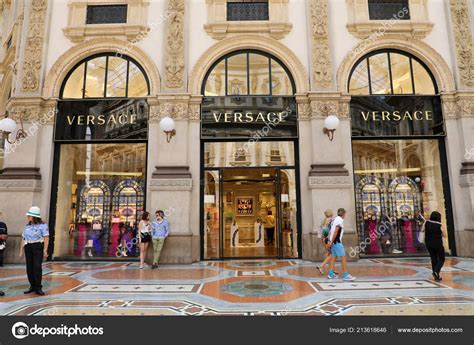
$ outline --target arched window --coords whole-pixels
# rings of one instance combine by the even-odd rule
[[[129,57],[125,56],[119,57],[112,53],[106,53],[92,56],[78,63],[67,75],[61,89],[60,97],[64,99],[103,98],[123,98],[144,97],[149,95],[149,81],[143,69],[136,61]]]
[[[210,96],[261,95],[287,96],[295,94],[295,86],[288,70],[277,58],[273,57],[266,53],[254,50],[246,50],[231,53],[221,58],[215,62],[206,75],[203,83],[202,94],[205,96]]]
[[[377,51],[363,57],[356,63],[351,72],[349,79],[349,94],[354,95],[433,95],[437,94],[437,90],[435,81],[432,75],[423,62],[412,56],[402,51],[394,50],[385,50],[383,51]]]

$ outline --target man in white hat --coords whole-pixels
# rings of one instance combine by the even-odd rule
[[[34,293],[41,296],[45,295],[42,289],[42,266],[43,258],[48,256],[47,252],[49,241],[49,230],[47,225],[42,221],[41,216],[40,208],[36,206],[32,206],[26,214],[28,222],[22,234],[22,242],[20,248],[20,257],[25,255],[28,279],[30,283],[30,288],[24,292],[25,294]]]

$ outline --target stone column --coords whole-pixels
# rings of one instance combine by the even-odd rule
[[[305,241],[307,245],[305,258],[319,261],[323,256],[323,250],[320,239],[317,235],[319,234],[319,226],[325,210],[331,208],[336,216],[337,208],[345,208],[347,212],[345,222],[345,233],[344,240],[348,255],[351,248],[357,248],[357,240],[353,177],[351,137],[351,127],[349,115],[349,98],[336,93],[330,94],[310,93],[309,98],[311,102],[312,117],[310,122],[311,126],[313,153],[311,168],[308,175],[308,185],[312,195],[312,219],[313,226]],[[323,133],[324,119],[331,114],[338,115],[340,122],[339,128],[335,131],[333,141],[329,140],[328,136]],[[358,258],[358,254],[347,257],[350,261]]]
[[[190,170],[189,161],[190,136],[189,129],[190,125],[189,116],[189,95],[173,95],[160,95],[157,99],[149,100],[151,107],[149,129],[148,158],[148,179],[147,208],[152,214],[159,209],[163,210],[170,223],[171,233],[165,244],[162,257],[162,262],[179,263],[189,263],[195,261],[198,256],[195,244],[197,233],[190,221],[197,209],[193,207],[193,193],[199,187],[194,187],[193,176]],[[176,135],[168,143],[165,135],[159,126],[160,120],[166,116],[173,118],[175,122]],[[192,145],[199,148],[196,140],[192,140]]]
[[[447,135],[446,140],[446,145],[450,183],[452,205],[453,211],[456,248],[456,254],[460,256],[474,256],[474,249],[472,245],[474,238],[474,140],[472,133],[472,129],[474,125],[474,93],[468,91],[442,95],[443,113],[445,119]]]

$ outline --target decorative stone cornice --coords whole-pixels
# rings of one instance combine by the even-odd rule
[[[310,93],[308,97],[310,101],[311,113],[311,118],[324,118],[330,115],[336,115],[341,118],[349,118],[349,108],[350,96],[342,95],[339,93]]]
[[[37,123],[41,125],[49,125],[54,123],[55,116],[57,109],[57,100],[45,100],[39,97],[32,97],[30,98],[13,98],[8,102],[7,107],[10,117],[16,121],[19,121],[21,115],[23,122],[30,123]]]
[[[21,91],[30,93],[38,91],[40,84],[40,78],[43,53],[43,45],[45,28],[45,24],[48,2],[47,0],[32,0],[30,4],[28,19],[28,30],[26,34],[26,41],[23,62],[23,66],[21,86]]]
[[[442,94],[441,96],[443,111],[444,118],[474,117],[474,92],[464,92],[460,92],[447,94]]]
[[[183,89],[185,85],[185,71],[184,24],[185,3],[184,0],[169,0],[167,24],[166,29],[167,33],[166,38],[165,73],[165,87],[168,89]]]
[[[161,94],[154,98],[149,98],[150,110],[150,114],[149,118],[151,122],[155,122],[160,121],[163,117],[168,116],[176,120],[187,120],[196,119],[195,116],[199,121],[200,115],[200,103],[201,97],[194,99],[188,94]],[[199,103],[195,103],[198,98]]]
[[[331,89],[333,85],[333,80],[332,75],[333,73],[329,40],[328,17],[328,0],[311,0],[309,5],[310,7],[311,30],[312,34],[312,77],[315,89]]]
[[[467,0],[451,0],[450,3],[451,21],[454,34],[457,58],[457,65],[459,73],[459,81],[461,85],[470,87],[474,86],[474,46],[472,34]]]

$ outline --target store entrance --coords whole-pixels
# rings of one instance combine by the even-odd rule
[[[296,206],[290,202],[290,173],[282,169],[273,167],[265,168],[238,168],[226,168],[204,172],[206,182],[204,200],[205,231],[204,244],[207,255],[212,258],[277,258],[297,256],[297,237]]]

